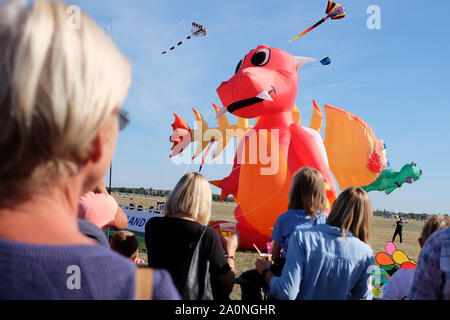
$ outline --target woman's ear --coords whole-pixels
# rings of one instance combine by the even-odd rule
[[[130,258],[134,263],[137,263],[139,250],[138,248],[136,251]]]
[[[91,150],[88,159],[88,161],[92,161],[93,163],[97,163],[102,157],[104,149],[104,128],[102,128],[96,135],[92,141],[91,144]]]

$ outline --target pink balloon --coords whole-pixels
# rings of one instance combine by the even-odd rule
[[[394,243],[392,242],[387,242],[385,246],[385,252],[389,254],[390,255],[392,255],[395,250],[396,252],[396,247]]]

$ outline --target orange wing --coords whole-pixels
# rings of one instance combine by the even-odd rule
[[[383,168],[387,166],[385,156],[385,150],[382,142],[378,140],[370,127],[360,118],[346,111],[330,105],[325,105],[326,126],[324,142],[329,162],[330,168],[336,179],[341,190],[351,186],[363,186],[371,184],[379,175]]]

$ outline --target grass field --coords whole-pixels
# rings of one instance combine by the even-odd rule
[[[399,244],[399,239],[397,236],[396,247],[406,253],[410,259],[417,261],[420,252],[420,248],[417,241],[420,235],[424,222],[422,221],[407,220],[403,229],[403,243]],[[384,252],[385,243],[392,240],[392,236],[395,228],[395,220],[378,217],[374,217],[374,222],[371,237],[371,246],[375,254],[379,252]],[[236,205],[233,203],[221,203],[213,201],[212,208],[212,221],[219,220],[236,221],[234,217],[234,210]],[[238,250],[236,257],[236,276],[247,270],[254,268],[254,262],[258,256],[257,252],[245,250]],[[115,197],[119,204],[124,205],[129,205],[132,201],[136,206],[140,204],[145,208],[152,206],[156,206],[157,201],[164,201],[166,198],[135,195],[130,195],[131,198],[124,198],[123,196],[115,194]],[[230,299],[236,300],[240,300],[241,294],[239,285],[235,285]],[[147,259],[146,255],[142,254],[141,258]]]

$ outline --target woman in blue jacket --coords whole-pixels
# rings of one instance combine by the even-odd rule
[[[372,207],[370,199],[367,193],[359,187],[350,187],[343,191],[333,205],[326,223],[306,230],[298,230],[291,236],[286,263],[280,277],[274,276],[270,270],[270,262],[258,259],[255,264],[258,271],[263,276],[270,287],[269,295],[274,298],[284,300],[303,300],[317,299],[321,300],[372,299],[372,294],[370,284],[370,268],[374,263],[374,255],[369,243],[369,239],[372,223]]]

